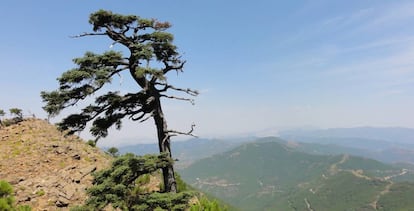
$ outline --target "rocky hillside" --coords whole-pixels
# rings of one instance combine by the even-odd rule
[[[29,204],[34,210],[69,210],[69,207],[83,203],[86,197],[85,189],[91,185],[92,178],[91,173],[110,165],[111,157],[107,155],[97,148],[92,147],[88,145],[76,136],[72,136],[66,137],[52,125],[43,120],[35,119],[27,119],[17,124],[6,127],[0,128],[0,180],[5,180],[12,184],[14,188],[16,200],[19,205]]]

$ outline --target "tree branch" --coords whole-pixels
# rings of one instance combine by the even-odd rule
[[[164,92],[168,90],[168,89],[172,89],[176,91],[184,92],[190,95],[195,97],[196,96],[200,93],[196,90],[194,90],[187,88],[188,89],[178,88],[166,83],[158,83],[160,82],[156,83],[156,85],[160,85],[164,86],[164,88],[158,91],[163,92]]]
[[[106,31],[105,33],[89,33],[85,32],[82,34],[78,35],[70,36],[70,38],[78,38],[88,36],[96,36],[107,35]]]
[[[191,126],[190,130],[188,132],[184,132],[172,130],[168,130],[168,132],[167,130],[168,136],[172,137],[170,136],[183,135],[191,136],[197,138],[199,137],[191,133],[193,132],[196,125],[193,123]],[[171,132],[172,134],[172,135],[170,134]]]
[[[168,64],[168,61],[164,60],[163,62],[165,66],[164,70],[163,68],[163,73],[165,74],[172,70],[177,70],[175,71],[182,70],[184,66],[184,65],[186,62],[184,61],[179,64],[181,65],[176,66],[172,66]]]
[[[161,97],[165,97],[167,98],[179,100],[186,101],[190,102],[192,105],[195,105],[194,99],[186,98],[179,97],[166,95],[160,95]]]
[[[144,109],[140,109],[137,111],[132,113],[130,117],[130,119],[134,121],[138,121],[138,119],[140,123],[144,122],[149,119],[153,116],[153,112],[148,113],[143,110]],[[133,116],[137,115],[140,114],[140,116],[136,117]],[[149,116],[146,116],[147,115]]]
[[[180,135],[184,135],[191,136],[197,138],[199,137],[193,134],[192,133],[194,129],[195,125],[194,122],[191,126],[191,128],[188,132],[184,132],[172,130],[168,130],[165,132],[165,136],[163,140],[162,139],[162,144],[170,138],[174,136]]]

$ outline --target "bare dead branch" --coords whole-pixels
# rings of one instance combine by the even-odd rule
[[[191,136],[197,138],[199,137],[191,133],[194,131],[195,126],[194,122],[191,126],[191,128],[188,132],[184,132],[172,130],[169,130],[165,132],[165,136],[163,140],[162,139],[162,144],[169,139],[174,136],[180,135],[184,135]]]
[[[85,32],[79,35],[70,36],[70,38],[78,38],[88,36],[96,36],[107,35],[106,31],[105,33],[89,33]]]
[[[184,92],[192,96],[196,96],[200,93],[197,90],[193,90],[188,88],[186,89],[178,88],[171,85],[167,85],[167,89],[172,89],[176,91]]]
[[[154,83],[157,85],[163,86],[165,87],[158,91],[163,92],[164,92],[168,90],[168,89],[172,89],[176,91],[184,92],[192,96],[198,96],[199,92],[196,90],[194,90],[187,88],[186,89],[180,88],[175,87],[167,83],[159,82]]]
[[[186,101],[190,102],[192,105],[195,105],[194,99],[186,98],[179,97],[166,95],[160,95],[161,97],[165,97],[167,98],[179,100]]]
[[[176,131],[174,130],[168,130],[168,132],[167,130],[168,136],[172,137],[170,136],[183,135],[191,136],[197,138],[199,137],[191,133],[193,132],[196,125],[193,123],[191,126],[190,130],[187,132]]]

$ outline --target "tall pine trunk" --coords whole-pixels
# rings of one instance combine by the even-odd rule
[[[165,119],[164,114],[161,107],[160,99],[156,97],[156,101],[155,103],[156,107],[154,115],[154,119],[157,130],[158,141],[160,153],[168,153],[168,154],[170,158],[172,157],[170,145],[170,138],[168,135],[168,130],[167,123]],[[174,172],[173,165],[169,165],[168,167],[162,168],[163,179],[164,185],[164,191],[167,192],[171,192],[176,193],[177,191],[176,183],[175,178]]]

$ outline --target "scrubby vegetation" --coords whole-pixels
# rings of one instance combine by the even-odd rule
[[[11,115],[14,116],[15,119],[23,120],[23,114],[22,109],[16,108],[12,108],[10,109],[9,110]]]
[[[178,174],[176,177],[178,193],[161,192],[162,188],[158,187],[162,179],[158,179],[158,186],[151,185],[151,179],[161,177],[160,169],[168,165],[171,165],[172,161],[167,154],[138,156],[133,154],[125,154],[115,159],[110,168],[98,172],[94,174],[94,186],[88,189],[88,193],[90,197],[83,206],[74,207],[72,210],[101,210],[106,207],[110,206],[116,209],[127,210],[183,210],[187,209],[194,210],[226,210],[220,206],[218,202],[209,200],[205,197],[200,196],[200,193],[189,189],[187,185],[183,182]]]
[[[23,121],[23,113],[22,109],[16,108],[10,108],[9,110],[9,114],[10,118],[4,118],[5,115],[6,117],[6,112],[2,109],[0,109],[0,128],[2,127],[6,127],[20,122]]]
[[[110,155],[114,157],[118,157],[119,155],[119,151],[116,147],[112,147],[107,150],[107,151]]]
[[[15,204],[15,200],[13,194],[13,189],[11,185],[7,182],[2,180],[0,180],[0,210],[3,211],[30,211],[31,209],[30,207],[26,205],[22,206],[16,206]]]

